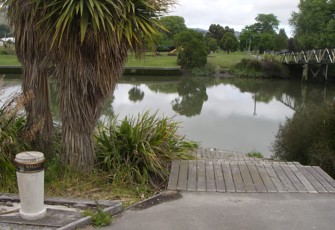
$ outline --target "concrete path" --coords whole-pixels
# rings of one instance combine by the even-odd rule
[[[183,192],[181,199],[163,203],[140,211],[127,211],[110,226],[100,229],[111,230],[127,230],[131,229],[144,230],[189,230],[281,230],[285,229],[290,230],[333,230],[335,225],[335,194],[281,193],[215,193]]]

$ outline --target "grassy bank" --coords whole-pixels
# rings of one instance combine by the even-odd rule
[[[127,61],[126,66],[133,67],[137,67],[141,66],[146,67],[177,67],[177,56],[168,56],[167,53],[162,53],[159,55],[155,55],[151,52],[148,52],[144,57],[140,59],[136,59],[134,55],[130,54]],[[244,52],[236,52],[228,54],[222,51],[221,51],[210,54],[208,57],[208,64],[215,66],[219,66],[223,69],[228,69],[230,68],[239,62],[244,58],[252,58],[252,56]],[[0,54],[0,66],[7,66],[20,65],[20,64],[15,55],[8,55]]]
[[[228,54],[225,52],[221,51],[210,54],[208,57],[208,63],[212,65],[213,66],[218,66],[222,69],[229,69],[231,68],[245,58],[255,58],[250,54],[249,54],[246,52],[235,52]]]

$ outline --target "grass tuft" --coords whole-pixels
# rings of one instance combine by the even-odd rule
[[[155,187],[159,188],[167,181],[171,162],[176,159],[189,159],[193,158],[187,153],[191,150],[198,146],[191,142],[184,141],[184,137],[177,135],[178,123],[167,117],[158,118],[157,113],[150,115],[148,111],[141,115],[127,117],[118,125],[115,119],[104,126],[100,126],[96,135],[96,140],[98,161],[102,169],[110,173],[112,183],[121,184],[135,184],[137,185],[150,184]]]

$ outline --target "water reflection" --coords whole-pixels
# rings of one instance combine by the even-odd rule
[[[162,81],[157,77],[147,82],[140,78],[122,82],[117,86],[113,97],[109,98],[103,111],[103,115],[108,117],[116,115],[121,119],[126,116],[141,113],[147,110],[156,111],[161,115],[174,116],[176,120],[181,122],[180,133],[191,139],[199,142],[204,146],[243,152],[256,151],[263,152],[267,157],[271,155],[270,147],[275,138],[280,123],[284,123],[287,117],[292,117],[296,111],[304,109],[313,103],[321,104],[327,101],[332,101],[335,96],[335,91],[332,85],[328,85],[325,89],[324,85],[302,85],[298,82],[293,81],[253,80],[234,79],[226,80],[219,80],[203,78],[185,78]],[[56,99],[53,95],[53,110],[56,115]],[[57,92],[57,87],[52,87],[52,92]],[[6,95],[11,88],[5,90]]]
[[[179,114],[184,115],[188,117],[194,116],[200,114],[203,106],[203,103],[208,100],[208,96],[206,92],[206,86],[202,79],[196,78],[185,78],[180,81],[177,88],[179,97],[175,99],[171,102],[173,110]]]
[[[143,100],[144,96],[144,92],[139,88],[137,87],[139,86],[134,86],[136,87],[131,88],[128,93],[129,96],[129,100],[134,102],[141,101]]]

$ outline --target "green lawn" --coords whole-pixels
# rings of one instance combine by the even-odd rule
[[[177,67],[177,57],[175,56],[168,56],[167,53],[161,53],[161,56],[154,56],[152,52],[148,52],[145,56],[140,59],[136,59],[134,55],[132,55],[132,54],[128,56],[128,60],[126,64],[126,66],[137,67],[141,66],[148,67]]]
[[[133,66],[137,67],[141,66],[148,67],[177,67],[177,56],[168,56],[167,53],[162,53],[161,56],[154,56],[152,52],[148,52],[142,59],[136,59],[132,54],[128,56],[128,61],[125,66]],[[230,68],[244,58],[251,58],[253,57],[245,52],[236,52],[228,54],[224,52],[220,51],[219,53],[213,53],[208,56],[208,63],[214,66],[219,66],[224,69]],[[7,66],[20,65],[15,55],[0,55],[0,66]]]
[[[252,55],[249,54],[245,52],[236,52],[228,54],[226,52],[220,51],[217,53],[213,53],[208,56],[208,63],[213,65],[214,66],[219,66],[223,69],[228,69],[232,67],[234,65],[239,62],[244,58],[252,58]]]
[[[20,65],[19,61],[17,59],[16,55],[0,55],[0,65],[3,66],[11,66]]]

